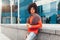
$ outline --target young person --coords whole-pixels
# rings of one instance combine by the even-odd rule
[[[38,30],[42,28],[42,23],[40,15],[38,15],[37,5],[35,3],[31,3],[33,4],[30,4],[28,8],[28,12],[30,13],[30,17],[28,18],[27,23],[28,32],[29,34],[27,36],[26,40],[33,40],[36,35],[38,34]]]

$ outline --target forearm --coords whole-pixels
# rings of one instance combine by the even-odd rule
[[[39,25],[31,25],[32,27],[30,28],[42,28],[42,24],[37,24]]]
[[[40,20],[37,25],[31,25],[31,28],[42,28],[42,22]]]

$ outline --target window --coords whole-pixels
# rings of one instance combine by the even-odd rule
[[[57,22],[56,23],[57,15],[57,2],[50,2],[52,3],[41,5],[43,6],[43,10],[41,14],[45,14],[42,16],[42,21],[44,24],[48,24],[46,23],[51,24],[56,24]]]
[[[1,23],[4,24],[18,24],[19,20],[19,6],[18,8],[19,4],[19,0],[2,0],[2,12],[1,16],[2,14],[1,19]]]
[[[11,18],[9,17],[2,17],[2,19],[1,23],[4,24],[10,24],[11,22]]]
[[[2,18],[1,18],[2,22],[1,22],[3,24],[5,22],[5,25],[7,22],[8,24],[19,24],[19,23],[26,23],[27,17],[29,17],[29,14],[27,10],[29,4],[31,4],[33,1],[32,0],[26,0],[26,1],[25,0],[20,0],[20,1],[19,0],[2,0],[2,14],[1,14],[2,16],[1,16]],[[42,21],[43,23],[48,23],[48,24],[56,24],[57,23],[57,16],[60,13],[60,10],[59,10],[59,5],[57,4],[57,1],[52,2],[47,4],[42,4],[42,5],[38,6],[39,14],[42,17]],[[40,0],[36,0],[33,2],[40,1]],[[58,5],[58,11],[57,11],[57,5]],[[6,22],[4,21],[7,20]],[[6,19],[4,20],[4,19]],[[9,22],[8,22],[9,21]]]

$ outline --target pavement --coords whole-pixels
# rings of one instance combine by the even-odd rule
[[[9,38],[2,33],[1,32],[1,25],[0,28],[0,40],[11,40]]]

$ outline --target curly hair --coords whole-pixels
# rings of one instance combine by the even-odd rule
[[[33,4],[30,4],[28,8],[28,11],[31,15],[30,9],[31,11],[32,6],[35,10],[35,13],[38,13],[38,9],[36,3],[31,3]]]

